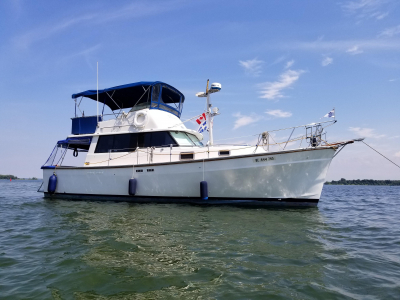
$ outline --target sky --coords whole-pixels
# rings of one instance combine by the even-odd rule
[[[324,115],[335,107],[337,123],[326,129],[328,142],[364,137],[366,142],[400,166],[400,2],[396,0],[348,0],[334,1],[262,0],[196,1],[181,0],[145,1],[45,1],[3,0],[0,4],[1,13],[0,24],[0,125],[1,131],[0,174],[11,174],[21,177],[42,177],[41,167],[58,140],[65,139],[70,132],[74,108],[72,94],[96,88],[96,64],[99,63],[99,89],[140,81],[163,81],[179,89],[186,97],[181,120],[185,120],[204,112],[204,98],[198,98],[194,95],[205,90],[207,80],[222,83],[222,91],[212,95],[212,103],[220,109],[221,114],[214,119],[214,139],[216,143],[256,143],[258,134],[265,131],[329,120]],[[361,142],[346,146],[334,159],[328,173],[327,180],[350,179],[400,179],[400,170]],[[86,115],[96,115],[96,103],[88,98],[81,103]],[[189,128],[196,129],[196,123],[186,122]],[[282,140],[284,136],[276,136],[276,140]],[[295,134],[304,133],[299,129]]]

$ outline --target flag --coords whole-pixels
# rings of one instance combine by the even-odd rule
[[[196,118],[196,122],[199,124],[198,132],[201,133],[202,133],[207,130],[207,126],[206,115],[204,112],[197,120]]]
[[[330,112],[323,116],[326,117],[331,118],[335,118],[335,109],[332,109]]]

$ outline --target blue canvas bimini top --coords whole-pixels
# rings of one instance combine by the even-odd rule
[[[184,95],[177,89],[165,83],[157,81],[151,82],[147,82],[143,81],[109,88],[98,91],[99,101],[110,107],[111,110],[116,110],[122,108],[130,108],[138,104],[149,102],[152,91],[152,87],[156,85],[160,85],[164,87],[163,92],[163,102],[168,104],[173,103],[183,103],[184,99]],[[97,90],[89,90],[83,92],[71,95],[73,99],[83,96],[97,101]]]
[[[77,149],[86,151],[88,150],[92,140],[92,137],[73,137],[62,140],[61,140],[57,142],[57,145],[61,145],[64,148],[73,149]]]

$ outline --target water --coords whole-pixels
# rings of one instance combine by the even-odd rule
[[[203,207],[188,205],[161,205],[106,202],[82,202],[59,200],[45,200],[37,191],[40,181],[0,181],[0,299],[267,299],[400,299],[400,187],[336,186],[326,186],[318,208],[300,209],[247,209],[231,207]]]

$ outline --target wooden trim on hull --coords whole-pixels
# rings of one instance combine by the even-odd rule
[[[208,200],[202,200],[196,197],[171,197],[139,196],[108,195],[84,194],[78,194],[60,193],[52,194],[45,192],[43,197],[54,199],[83,200],[106,201],[117,201],[137,203],[160,203],[169,204],[173,203],[178,204],[214,205],[252,206],[255,207],[265,206],[292,207],[316,207],[320,199],[285,198],[279,200],[275,198],[237,198],[209,197]]]

